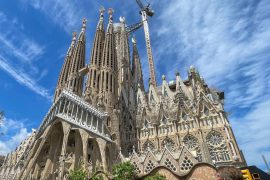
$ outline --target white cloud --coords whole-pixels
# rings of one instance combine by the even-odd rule
[[[29,6],[29,5],[35,9],[39,10],[45,14],[48,17],[55,23],[59,25],[69,33],[75,29],[77,29],[78,23],[79,25],[82,18],[86,13],[87,11],[84,7],[81,1],[75,1],[55,0],[48,0],[44,1],[40,0],[21,0],[21,1],[25,6]],[[92,13],[90,12],[88,11],[88,13]]]
[[[269,110],[270,104],[270,100],[266,98],[266,100],[261,102],[256,105],[254,109],[247,113],[244,117],[235,119],[234,117],[232,120],[232,124],[233,128],[245,155],[246,159],[249,163],[255,164],[263,167],[264,165],[261,155],[264,154],[269,160],[270,156],[270,143],[269,139],[270,135]]]
[[[19,30],[16,28],[20,22],[16,21],[12,21],[11,24],[8,20],[9,18],[2,12],[0,12],[0,26],[5,26],[9,31],[0,30],[0,68],[6,72],[12,77],[20,84],[25,86],[34,92],[48,99],[52,99],[47,89],[39,85],[37,81],[44,77],[46,74],[46,70],[42,70],[40,75],[40,71],[38,67],[34,63],[43,55],[44,51],[44,47],[40,45],[26,36]],[[40,76],[36,78],[34,76]]]
[[[18,22],[17,18],[9,17],[7,17],[4,13],[0,11],[0,25],[7,28],[3,29],[0,30],[0,43],[1,41],[0,47],[3,51],[0,53],[2,54],[4,53],[10,55],[15,58],[22,63],[27,63],[28,65],[37,60],[44,52],[44,47],[39,44],[30,38],[28,37],[21,31],[18,28],[18,26],[22,25]],[[11,21],[8,19],[12,19],[12,18],[17,20],[13,20]],[[4,29],[8,29],[8,31],[6,30]]]
[[[32,133],[28,131],[27,130],[22,122],[20,121],[15,120],[11,119],[4,119],[4,123],[2,128],[1,126],[1,131],[2,129],[4,133],[3,137],[7,136],[8,134],[8,138],[1,140],[0,141],[0,153],[1,155],[5,155],[10,152],[16,149],[17,146]]]
[[[0,56],[0,68],[5,71],[19,83],[25,86],[37,94],[38,94],[50,100],[51,98],[50,94],[49,94],[48,90],[38,85],[34,79],[32,78],[27,74],[21,71],[16,70],[11,66],[7,63],[7,60]]]
[[[16,39],[12,41],[12,38],[14,39],[14,35],[12,35],[12,37],[5,37],[2,33],[0,36],[0,42],[3,44],[1,45],[6,51],[6,53],[9,53],[16,57],[19,61],[21,61],[25,63],[30,63],[35,60],[36,60],[38,56],[39,56],[44,53],[43,52],[44,48],[40,46],[35,42],[29,39],[25,38],[19,41],[20,37],[16,38]]]
[[[246,1],[242,0],[238,1],[230,0],[229,1],[193,0],[188,1],[184,0],[174,1],[171,0],[164,2],[155,3],[156,13],[155,22],[151,28],[152,32],[152,39],[156,65],[159,72],[167,72],[168,79],[174,78],[175,70],[178,69],[183,73],[192,64],[199,68],[200,73],[211,86],[215,86],[225,91],[226,97],[226,104],[227,110],[232,112],[233,126],[241,148],[244,149],[249,164],[263,165],[259,154],[264,153],[270,158],[270,145],[267,139],[270,135],[268,131],[269,127],[269,123],[267,119],[268,111],[270,104],[270,68],[269,64],[270,54],[270,46],[269,42],[270,34],[270,26],[269,13],[270,4],[268,0],[256,1]]]

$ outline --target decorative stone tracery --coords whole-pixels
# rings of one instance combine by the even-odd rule
[[[225,161],[230,161],[230,157],[229,152],[227,147],[226,142],[223,136],[219,132],[215,131],[212,131],[207,135],[206,140],[210,154],[212,161],[218,162]]]
[[[188,171],[194,166],[194,162],[191,161],[193,160],[190,160],[186,155],[180,164],[180,167],[181,171]]]
[[[188,150],[192,152],[193,151],[197,152],[196,153],[196,157],[198,161],[202,161],[202,155],[200,146],[197,138],[192,135],[189,134],[185,136],[183,140],[184,145],[186,146]]]
[[[167,137],[162,141],[161,145],[163,150],[164,148],[165,150],[165,147],[171,151],[173,151],[175,148],[175,143],[171,138]]]
[[[147,140],[143,145],[143,149],[141,149],[145,152],[149,151],[147,150],[153,150],[151,151],[155,150],[155,146],[154,143],[149,140]]]

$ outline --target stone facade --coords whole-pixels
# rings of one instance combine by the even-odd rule
[[[144,87],[142,69],[135,37],[132,38],[132,54],[130,54],[129,35],[126,29],[125,18],[121,18],[119,23],[113,23],[113,10],[109,9],[109,22],[105,32],[104,25],[104,9],[101,9],[90,58],[90,64],[85,66],[86,20],[83,20],[82,29],[77,40],[75,32],[72,38],[72,42],[68,50],[59,78],[55,93],[54,101],[38,130],[33,132],[15,151],[8,154],[0,170],[0,179],[66,179],[70,170],[82,167],[88,171],[90,176],[93,171],[100,171],[110,173],[114,164],[123,161],[132,161],[139,177],[144,177],[157,172],[164,175],[169,179],[215,179],[216,166],[233,166],[238,167],[244,165],[245,161],[235,139],[224,108],[224,93],[208,87],[206,83],[195,68],[191,66],[188,72],[188,78],[184,81],[177,72],[174,80],[167,82],[166,77],[162,75],[162,84],[157,86],[150,81],[148,89]],[[87,83],[83,87],[84,77]]]

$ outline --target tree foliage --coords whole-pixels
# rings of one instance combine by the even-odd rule
[[[130,180],[134,179],[135,175],[135,169],[132,163],[128,161],[129,162],[125,162],[117,164],[113,166],[113,179],[116,180]]]
[[[143,179],[146,180],[166,180],[166,177],[159,174],[160,173],[156,173],[153,175],[149,176]]]
[[[104,180],[103,176],[101,175],[103,174],[99,174],[96,172],[94,172],[92,178],[91,176],[91,180]]]
[[[86,180],[87,178],[87,172],[81,168],[81,169],[72,170],[69,175],[68,179],[71,180]]]

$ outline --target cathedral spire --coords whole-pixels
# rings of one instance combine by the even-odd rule
[[[97,26],[97,30],[100,29],[98,30],[103,30],[104,32],[104,23],[103,22],[104,18],[104,14],[105,10],[104,7],[101,7],[99,11],[100,11],[100,16],[99,21]]]
[[[118,74],[117,70],[118,66],[117,61],[116,46],[114,29],[113,24],[113,9],[109,9],[109,21],[105,37],[104,47],[102,55],[102,62],[100,72],[100,77],[99,100],[99,104],[101,104],[104,111],[108,112],[108,114],[110,114],[109,120],[107,122],[109,126],[108,126],[111,132],[111,134],[114,134],[116,142],[119,143],[120,139],[119,126],[120,128],[119,115],[116,110],[117,106],[118,99]]]
[[[113,33],[113,14],[114,10],[111,8],[110,7],[108,11],[109,17],[109,23],[107,27],[107,33]]]
[[[115,105],[115,101],[117,94],[117,65],[116,52],[115,39],[113,31],[113,9],[109,8],[109,21],[105,38],[104,46],[102,56],[102,62],[100,72],[101,76],[100,81],[100,86],[99,91],[102,95],[103,93],[103,98],[105,102],[106,110],[112,110],[114,103]]]
[[[137,92],[138,84],[143,91],[144,89],[143,76],[142,71],[140,59],[137,47],[137,43],[135,37],[136,36],[132,37],[133,50],[132,61],[132,69],[133,81],[135,89]]]
[[[107,32],[106,32],[102,59],[101,70],[101,76],[100,81],[101,79],[100,88],[100,93],[105,93],[105,94],[104,98],[105,102],[114,102],[114,98],[117,94],[117,81],[116,83],[117,77],[117,67],[116,52],[114,35],[113,30],[113,9],[109,8],[109,23],[107,28]]]
[[[72,58],[70,69],[69,82],[69,84],[68,89],[76,94],[80,96],[82,95],[83,83],[83,77],[79,76],[79,70],[83,68],[85,65],[85,37],[86,23],[86,19],[84,18],[82,22],[82,28],[80,33],[79,36],[77,44],[75,48],[74,55]]]
[[[120,17],[120,25],[118,24],[114,30],[115,34],[116,43],[117,51],[118,74],[119,82],[119,95],[121,92],[126,94],[126,96],[129,96],[131,83],[131,77],[130,58],[130,54],[128,37],[128,33],[126,29],[125,17]]]
[[[76,41],[76,32],[73,32],[72,37],[72,41],[70,47],[68,49],[61,72],[60,73],[56,89],[54,98],[54,102],[61,93],[63,89],[67,87],[68,83],[68,78],[70,66],[71,59],[74,52],[75,45]]]
[[[96,105],[97,101],[97,95],[99,92],[100,72],[100,68],[102,60],[102,54],[103,52],[105,35],[103,18],[105,9],[102,7],[100,10],[100,17],[95,35],[93,46],[90,59],[90,66],[88,74],[88,77],[86,85],[85,96],[85,100],[89,102],[93,105]]]

